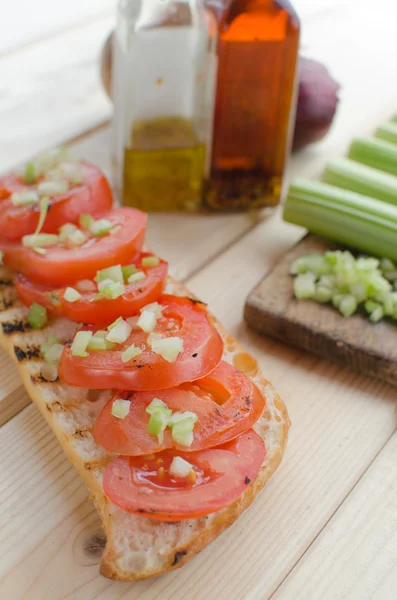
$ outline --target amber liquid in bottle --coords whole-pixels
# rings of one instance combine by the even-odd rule
[[[216,210],[245,209],[278,204],[286,158],[289,151],[295,111],[295,91],[299,36],[299,21],[286,0],[226,0],[224,11],[220,18],[220,33],[218,53],[218,75],[210,177],[206,187],[206,203]]]

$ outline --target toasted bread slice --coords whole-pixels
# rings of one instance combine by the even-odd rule
[[[92,425],[111,392],[97,392],[69,386],[58,381],[48,381],[39,347],[53,334],[61,341],[65,341],[71,337],[76,329],[76,324],[61,318],[51,320],[46,328],[40,331],[32,330],[26,323],[27,310],[17,298],[12,282],[12,273],[2,266],[0,272],[0,344],[17,364],[18,370],[26,390],[54,432],[68,458],[83,478],[90,491],[92,498],[101,517],[107,540],[101,563],[101,573],[107,577],[119,580],[137,580],[164,573],[182,566],[233,523],[250,504],[280,463],[286,443],[289,425],[288,415],[284,405],[269,382],[261,374],[254,359],[213,319],[225,342],[224,359],[246,373],[262,391],[267,400],[267,410],[254,429],[265,439],[267,454],[261,471],[237,502],[206,517],[173,523],[152,521],[126,512],[113,505],[104,495],[102,484],[103,470],[114,457],[96,444],[91,433]],[[179,295],[190,295],[185,287],[170,279],[167,285],[167,292]]]

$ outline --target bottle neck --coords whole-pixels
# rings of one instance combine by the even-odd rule
[[[167,25],[172,26],[179,26],[194,25],[197,21],[201,13],[204,9],[202,0],[141,0],[141,9],[136,24],[137,29],[145,29]]]

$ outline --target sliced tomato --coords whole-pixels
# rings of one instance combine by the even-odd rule
[[[241,496],[260,471],[266,454],[265,445],[261,437],[251,429],[244,434],[222,446],[193,453],[182,453],[175,450],[166,450],[156,455],[137,457],[118,457],[105,470],[103,480],[104,492],[111,502],[125,510],[151,519],[174,522],[186,519],[200,518],[231,504]],[[170,475],[169,468],[175,456],[179,456],[191,464],[194,472],[187,477],[181,478]]]
[[[50,207],[42,229],[46,233],[57,233],[59,227],[65,223],[77,223],[80,214],[85,213],[95,214],[111,209],[113,202],[113,197],[108,181],[100,169],[88,163],[80,163],[82,170],[82,183],[73,185],[67,193],[53,196],[50,201]],[[24,236],[34,232],[38,223],[40,210],[39,205],[16,207],[12,204],[10,197],[13,192],[27,190],[32,188],[23,183],[16,175],[10,174],[0,179],[0,199],[1,203],[0,218],[0,236],[7,240],[18,241]]]
[[[178,450],[188,452],[201,450],[224,444],[251,428],[262,415],[266,405],[265,398],[249,378],[226,362],[221,361],[217,367],[207,376],[195,382],[183,384],[176,388],[151,392],[116,392],[104,407],[93,428],[93,434],[96,442],[110,452],[130,456],[147,455],[174,447]],[[199,417],[195,425],[193,443],[189,448],[179,446],[173,442],[170,429],[165,430],[163,442],[159,443],[156,437],[151,436],[148,431],[149,416],[146,412],[146,408],[154,398],[159,398],[173,411],[192,411]],[[130,412],[124,420],[112,416],[112,403],[119,398],[130,400]]]
[[[164,295],[158,301],[163,307],[162,316],[158,318],[154,332],[164,337],[179,337],[183,339],[183,349],[174,362],[169,362],[160,355],[152,351],[148,339],[148,334],[144,332],[136,325],[139,317],[135,316],[128,319],[133,328],[128,340],[113,350],[90,352],[86,358],[73,356],[71,350],[71,342],[66,345],[59,365],[59,375],[62,381],[77,386],[98,389],[152,390],[175,387],[187,381],[193,381],[210,373],[220,362],[223,351],[223,342],[218,332],[210,321],[206,310],[202,305],[188,298]],[[143,351],[138,357],[126,363],[122,362],[122,352],[133,344]],[[88,327],[82,329],[94,329]]]
[[[36,303],[40,304],[52,313],[61,315],[73,321],[90,324],[108,324],[120,317],[128,317],[138,312],[141,307],[157,300],[164,288],[169,264],[161,259],[157,266],[147,267],[142,266],[142,259],[152,254],[143,253],[128,264],[134,264],[139,271],[143,271],[146,276],[143,280],[125,286],[125,294],[113,300],[104,298],[97,299],[98,290],[96,284],[92,279],[92,291],[87,291],[85,282],[77,282],[72,285],[77,289],[82,297],[72,303],[64,299],[65,288],[61,288],[34,283],[21,274],[18,274],[15,280],[15,285],[18,295],[27,306]]]
[[[76,248],[67,248],[62,245],[47,247],[45,255],[41,255],[19,243],[0,241],[0,248],[4,253],[4,264],[15,270],[19,271],[34,282],[56,286],[71,285],[79,280],[93,278],[98,270],[117,264],[126,264],[140,252],[143,244],[147,221],[147,215],[141,211],[129,208],[120,208],[101,214],[97,217],[108,219],[120,227],[117,232],[101,237],[91,238],[84,244]]]

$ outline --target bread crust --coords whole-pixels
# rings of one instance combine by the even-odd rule
[[[236,520],[252,502],[279,465],[286,445],[290,423],[286,407],[268,381],[262,376],[254,359],[210,316],[225,341],[225,359],[249,375],[267,397],[267,410],[255,429],[265,439],[267,454],[260,472],[241,497],[231,505],[205,517],[173,524],[153,521],[124,512],[108,501],[103,492],[102,475],[105,468],[113,457],[95,444],[90,429],[102,406],[109,396],[106,392],[98,393],[93,401],[92,392],[57,382],[47,382],[41,375],[41,369],[44,364],[39,349],[51,333],[56,335],[60,341],[66,341],[74,332],[76,325],[64,319],[52,319],[44,330],[32,331],[26,323],[27,310],[17,298],[12,282],[12,273],[1,266],[0,271],[0,322],[2,329],[0,336],[0,345],[16,363],[22,381],[31,399],[36,405],[58,439],[67,457],[85,481],[102,521],[107,540],[100,567],[101,573],[108,578],[124,581],[138,580],[167,572],[183,566]],[[184,286],[170,278],[166,292],[192,296]]]

